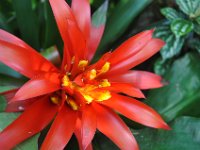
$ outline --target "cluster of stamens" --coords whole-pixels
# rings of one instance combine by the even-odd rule
[[[62,78],[62,88],[65,92],[66,98],[65,96],[65,100],[70,107],[74,110],[79,110],[79,108],[82,104],[76,100],[77,95],[81,96],[84,102],[84,104],[89,104],[94,101],[98,101],[98,102],[106,100],[107,100],[112,97],[111,96],[110,92],[104,88],[111,86],[110,82],[106,79],[98,79],[99,76],[106,73],[109,69],[110,68],[110,64],[109,62],[105,62],[101,67],[96,69],[95,67],[91,69],[85,68],[89,65],[87,60],[82,60],[78,62],[78,67],[81,72],[79,75],[81,75],[81,86],[79,83],[78,85],[76,81],[70,79],[70,73],[66,73]],[[54,104],[59,104],[59,97],[53,96],[52,95],[51,100]]]

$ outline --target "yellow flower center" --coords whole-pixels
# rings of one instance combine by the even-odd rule
[[[110,99],[111,97],[111,93],[103,88],[111,86],[110,82],[106,79],[98,79],[98,77],[102,74],[106,73],[109,69],[110,68],[110,64],[109,62],[105,62],[105,64],[99,69],[95,69],[87,70],[88,61],[86,60],[82,60],[78,62],[78,67],[82,72],[82,76],[81,82],[84,84],[77,84],[77,82],[72,80],[73,81],[70,80],[69,73],[67,73],[63,76],[62,81],[62,86],[65,91],[66,95],[66,101],[69,106],[74,110],[78,110],[81,104],[75,99],[79,99],[80,98],[77,98],[77,92],[79,96],[81,95],[83,100],[85,104],[89,104],[93,102],[94,101],[98,101],[98,102]],[[56,104],[57,104],[57,101],[55,97],[51,97],[51,101]]]

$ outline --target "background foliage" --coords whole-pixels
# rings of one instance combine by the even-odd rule
[[[196,150],[200,149],[200,108],[200,61],[200,0],[109,0],[107,17],[105,18],[105,9],[96,10],[104,3],[103,9],[105,6],[104,0],[91,0],[92,12],[96,12],[92,19],[97,23],[102,20],[95,19],[100,17],[103,21],[107,20],[105,32],[97,53],[94,59],[98,59],[104,52],[114,48],[129,37],[143,30],[151,28],[155,29],[155,36],[164,40],[166,44],[159,53],[148,61],[137,67],[142,70],[146,70],[153,71],[163,76],[166,86],[162,88],[149,91],[145,91],[147,98],[144,102],[151,106],[159,112],[169,124],[173,130],[165,131],[147,128],[134,123],[125,118],[124,119],[131,129],[137,140],[142,150]],[[62,44],[48,0],[0,0],[0,28],[18,36],[40,52],[47,58],[57,65],[61,62],[58,58],[58,52],[54,46],[57,46],[61,55],[62,53]],[[27,79],[4,65],[0,63],[0,92],[15,88],[23,84]],[[6,104],[4,97],[0,96],[0,131],[18,116],[18,114],[3,112]],[[93,141],[94,148],[97,150],[110,149],[116,150],[117,148],[110,140],[100,133],[96,133],[95,139]],[[35,150],[38,146],[38,139],[40,144],[46,132],[43,132],[28,140],[16,147],[16,150]],[[77,142],[73,137],[66,149],[77,149]]]

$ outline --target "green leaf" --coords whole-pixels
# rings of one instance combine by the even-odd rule
[[[200,132],[199,128],[200,124],[200,120],[199,118],[185,117],[181,117],[177,119],[172,123],[170,125],[172,129],[171,131],[158,130],[154,130],[149,128],[141,130],[136,131],[132,132],[135,134],[136,140],[137,140],[141,150],[196,150],[200,149]]]
[[[48,48],[49,47],[53,45],[51,44],[57,44],[55,43],[59,41],[57,40],[61,40],[61,38],[59,34],[59,33],[54,17],[53,13],[48,0],[44,1],[40,3],[41,7],[41,13],[45,14],[44,15],[42,19],[43,19],[44,23],[41,25],[45,27],[44,30],[45,33],[43,34],[45,35],[44,38],[44,42],[43,46],[44,48]]]
[[[170,7],[166,7],[166,8],[161,9],[162,16],[163,14],[168,20],[173,21],[173,20],[178,18],[182,18],[180,14],[174,9]]]
[[[198,0],[176,0],[176,2],[179,6],[179,7],[185,14],[189,15],[190,18],[194,18],[200,15],[200,1]]]
[[[170,66],[170,61],[166,60],[164,60],[161,58],[160,58],[155,62],[154,67],[154,72],[159,75],[164,75]]]
[[[6,101],[4,97],[2,96],[0,96],[0,112],[4,112],[6,107]],[[0,90],[0,92],[1,92],[1,91]]]
[[[194,27],[192,22],[182,19],[177,19],[173,21],[172,21],[171,25],[171,29],[172,31],[175,35],[176,36],[178,37],[186,35],[192,31]]]
[[[98,49],[97,55],[101,54],[105,52],[111,44],[123,34],[134,19],[153,1],[151,0],[121,0],[123,1],[119,1],[113,12],[110,15],[107,22],[103,38],[102,39],[101,43]]]
[[[11,30],[7,23],[6,24],[6,20],[3,14],[1,12],[0,15],[0,29],[5,29],[3,30],[11,31]]]
[[[194,24],[194,28],[195,34],[196,32],[199,36],[200,34],[200,25],[198,24]]]
[[[0,81],[0,86],[15,86],[15,87],[23,85],[26,80],[22,79],[20,79],[9,76],[1,74],[0,75],[0,79],[1,83]]]
[[[94,13],[92,17],[92,24],[97,27],[102,26],[100,25],[105,25],[106,21],[107,12],[108,6],[108,1],[107,0],[98,8],[100,9],[97,9]]]
[[[200,111],[199,107],[200,103],[200,91],[199,93],[200,85],[200,70],[199,55],[196,53],[188,53],[183,57],[179,59],[176,60],[171,67],[167,70],[165,76],[164,74],[164,79],[169,83],[168,85],[158,89],[152,90],[150,91],[148,95],[148,99],[147,103],[154,108],[168,121],[172,120],[178,116],[179,116],[183,114],[195,116],[199,116],[200,115]]]
[[[24,41],[25,41],[32,46],[37,49],[39,49],[39,26],[38,19],[36,14],[32,8],[32,4],[31,0],[13,0],[13,7],[16,13],[17,20],[21,35]]]
[[[196,38],[192,39],[191,38],[188,42],[188,46],[191,48],[197,50],[200,54],[200,39]]]
[[[171,31],[168,26],[162,26],[157,28],[154,34],[155,37],[160,38],[166,42],[166,45],[162,48],[160,52],[163,59],[165,60],[173,57],[179,54],[184,43],[185,39],[182,37],[175,37],[175,36]]]
[[[37,150],[38,148],[38,143],[37,145],[38,139],[40,134],[38,134],[32,137],[20,144],[15,147],[14,150]],[[19,115],[19,113],[0,113],[0,129],[1,131],[7,126],[15,120]],[[11,140],[10,142],[12,142]]]
[[[200,25],[200,16],[196,18],[196,22]]]
[[[0,63],[0,74],[3,74],[18,78],[22,76],[17,72],[7,66],[2,63]]]
[[[93,140],[93,148],[96,150],[119,150],[119,149],[111,140],[101,133],[97,131]]]
[[[50,61],[55,65],[59,66],[61,63],[61,61],[59,53],[56,47],[53,46],[49,48],[41,52],[41,53],[44,57]]]
[[[37,134],[32,137],[23,142],[15,147],[14,150],[38,150],[38,139],[40,135],[41,134]]]

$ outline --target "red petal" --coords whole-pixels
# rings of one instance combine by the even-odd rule
[[[86,55],[88,60],[91,61],[93,57],[100,42],[103,35],[103,34],[105,27],[106,26],[102,25],[98,27],[93,26],[91,27],[90,38],[88,42],[88,51]]]
[[[14,97],[11,101],[14,101],[23,100],[39,96],[50,93],[56,91],[60,89],[60,85],[59,74],[48,73],[43,75],[36,77],[30,80],[21,87],[17,92]]]
[[[1,96],[2,94],[5,98],[7,102],[7,103],[11,101],[11,100],[19,89],[12,89],[14,90],[5,91],[7,92],[0,93]]]
[[[48,99],[46,97],[45,99],[37,101],[31,106],[23,113],[12,123],[3,130],[0,134],[0,149],[12,149],[13,147],[21,142],[37,133],[47,126],[53,118],[57,111],[57,106],[50,103]]]
[[[152,38],[153,34],[153,30],[148,30],[143,32],[142,32],[130,38],[119,46],[116,50],[113,51],[112,56],[111,58],[110,56],[109,62],[114,65],[114,64],[119,63],[122,61],[124,61],[129,58],[132,57],[140,51]]]
[[[82,119],[78,118],[76,124],[76,128],[74,132],[76,137],[78,141],[79,147],[80,150],[93,150],[92,145],[93,144],[89,144],[87,148],[85,149],[82,148],[82,142],[81,127],[81,120]]]
[[[51,7],[57,23],[58,28],[60,32],[62,38],[64,42],[67,42],[68,40],[68,20],[74,20],[74,17],[71,12],[70,8],[66,2],[64,1],[66,0],[49,0]]]
[[[129,71],[126,73],[122,74],[118,74],[107,79],[111,80],[109,81],[118,82],[123,82],[132,84],[133,86],[138,88],[141,89],[145,89],[158,88],[163,86],[162,79],[161,77],[155,74],[149,72],[143,71],[139,71],[133,70],[135,71]]]
[[[78,26],[71,10],[67,3],[66,4],[65,0],[50,0],[50,2],[55,18],[61,35],[64,42],[64,46],[68,46],[68,47],[64,49],[64,55],[63,64],[67,62],[67,55],[71,54],[71,56],[75,56],[76,62],[74,63],[77,63],[80,59],[84,59],[86,48],[87,50],[86,42]],[[77,40],[78,42],[80,44],[77,44]]]
[[[109,87],[103,88],[105,89],[116,92],[121,93],[123,93],[133,97],[141,98],[145,98],[144,94],[137,88],[136,89],[133,85],[126,83],[111,83],[111,86]]]
[[[132,98],[127,97],[125,96],[114,94],[112,94],[112,98],[110,100],[104,101],[101,103],[109,107],[114,109],[130,119],[137,122],[150,127],[156,128],[169,129],[169,126],[168,126],[157,112],[148,106],[141,102]]]
[[[134,57],[129,57],[129,58],[117,63],[112,66],[112,64],[111,63],[111,67],[110,71],[105,75],[113,75],[117,73],[118,74],[129,70],[130,69],[143,62],[152,56],[156,53],[163,47],[165,43],[162,40],[158,39],[152,39],[146,46],[135,55],[132,56]],[[121,57],[120,54],[119,57]]]
[[[98,104],[94,104],[97,115],[97,128],[104,134],[112,140],[120,149],[127,150],[137,150],[139,149],[137,143],[128,127],[125,124],[121,119],[119,116],[109,109]]]
[[[82,32],[86,40],[87,39],[89,38],[90,30],[91,20],[91,16],[89,0],[72,0],[72,10],[75,17],[78,25]]]
[[[85,106],[85,107],[82,113],[82,144],[83,150],[85,150],[92,141],[93,138],[96,130],[96,115],[92,107],[93,106]]]
[[[11,102],[7,104],[6,109],[5,111],[8,112],[18,112],[22,111],[27,110],[29,106],[30,106],[36,101],[40,99],[41,98],[34,98],[30,99],[22,101]]]
[[[32,49],[30,46],[20,39],[13,35],[5,31],[0,29],[0,39],[1,41],[5,41],[6,42],[17,46],[22,47],[26,49]]]
[[[59,112],[52,125],[42,145],[41,150],[54,150],[58,149],[59,150],[64,149],[64,148],[70,139],[74,131],[77,118],[77,112],[72,110],[66,106],[64,105],[60,112]]]
[[[10,34],[0,29],[0,61],[7,65],[13,69],[30,78],[36,75],[40,72],[58,71],[56,67],[38,53],[33,49],[24,43],[24,42]],[[2,33],[3,35],[2,37],[1,35]]]

